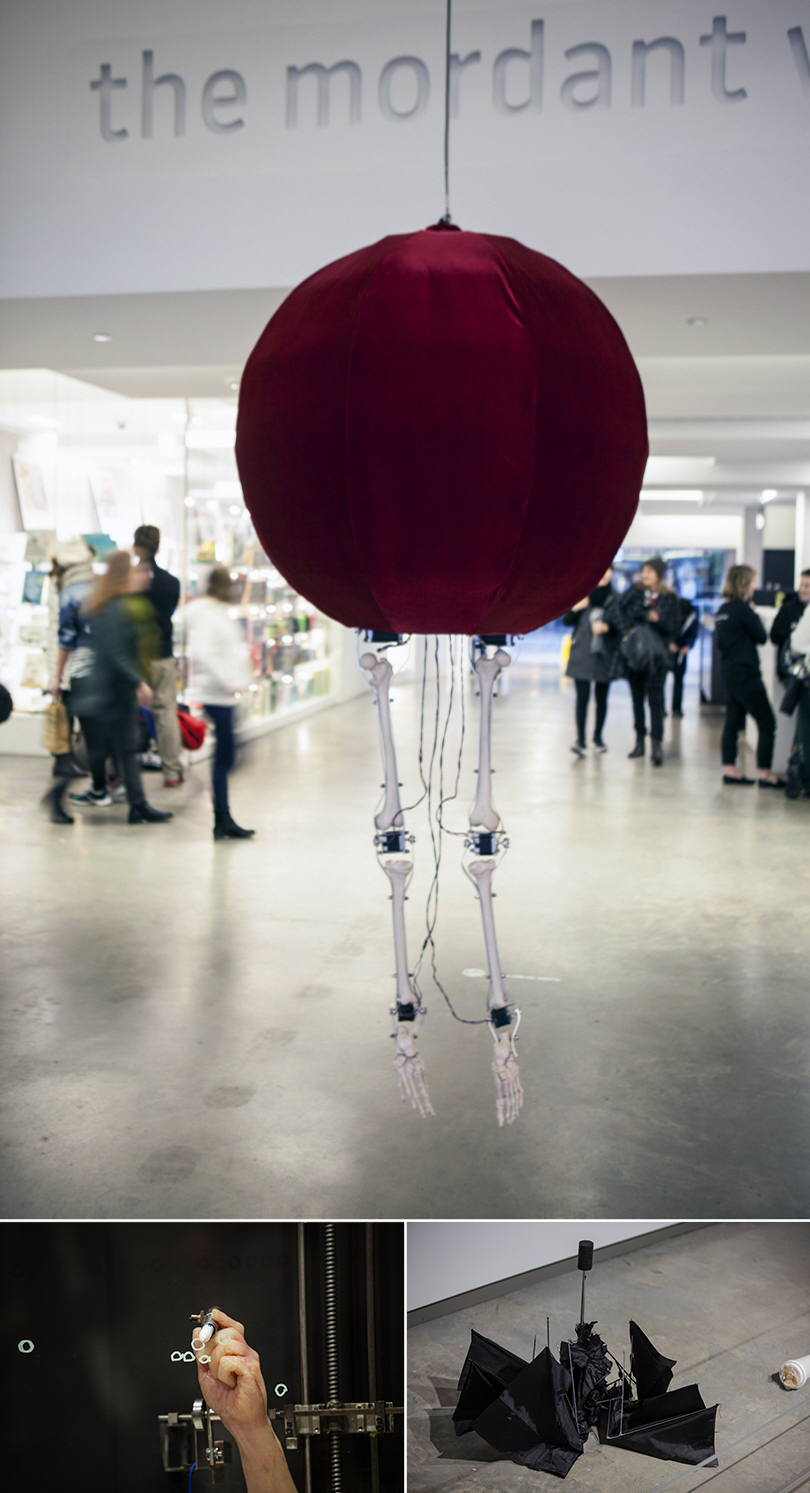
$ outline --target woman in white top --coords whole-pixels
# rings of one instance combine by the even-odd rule
[[[218,565],[209,574],[206,596],[192,602],[184,610],[182,618],[187,632],[187,653],[190,665],[188,691],[191,700],[202,701],[206,715],[214,724],[216,735],[212,774],[215,822],[214,840],[251,837],[255,831],[240,828],[231,817],[228,798],[228,775],[234,764],[234,713],[237,696],[247,689],[249,681],[247,654],[236,623],[229,614],[233,588],[228,568]]]

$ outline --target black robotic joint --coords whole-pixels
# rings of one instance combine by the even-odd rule
[[[497,850],[497,838],[495,832],[478,832],[471,835],[472,843],[472,847],[475,853],[479,855],[494,855]]]
[[[377,838],[379,849],[384,853],[406,853],[407,849],[406,842],[406,834],[404,829],[382,831]]]
[[[396,1007],[398,1021],[407,1022],[415,1020],[417,1009],[415,1003],[411,1002],[407,1003],[402,1003],[397,1000]]]
[[[394,632],[379,631],[370,629],[360,629],[364,640],[371,643],[400,644],[405,641],[405,635],[401,635]]]
[[[492,1024],[496,1029],[508,1026],[511,1024],[512,1015],[510,1009],[506,1006],[492,1008],[490,1013],[490,1017]]]
[[[593,1265],[593,1256],[594,1246],[593,1241],[585,1240],[580,1240],[578,1249],[577,1268],[581,1271],[590,1271]]]

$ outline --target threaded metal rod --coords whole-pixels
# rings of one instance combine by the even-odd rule
[[[338,1375],[335,1250],[334,1223],[325,1223],[324,1230],[325,1319],[327,1355],[327,1400],[335,1403],[338,1399]],[[330,1457],[331,1469],[330,1484],[332,1493],[341,1493],[341,1452],[339,1431],[331,1431],[330,1436]]]

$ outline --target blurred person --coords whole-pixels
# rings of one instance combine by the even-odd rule
[[[78,713],[71,684],[73,674],[78,678],[90,670],[92,657],[89,628],[81,609],[96,579],[92,568],[94,552],[80,536],[56,542],[51,567],[48,600],[48,630],[46,652],[52,700],[64,706],[68,722],[69,742],[72,742],[73,723]],[[53,776],[56,780],[43,799],[53,822],[68,825],[74,821],[64,808],[63,799],[69,780],[87,775],[70,748],[54,756]]]
[[[98,578],[84,606],[84,615],[89,619],[93,645],[93,668],[86,685],[87,697],[82,709],[92,721],[89,749],[94,786],[86,795],[72,795],[73,801],[91,806],[112,802],[105,786],[101,798],[96,785],[104,781],[108,751],[112,752],[121,771],[129,805],[129,824],[162,822],[172,818],[172,813],[155,810],[145,799],[137,756],[136,705],[151,703],[152,691],[145,678],[154,652],[152,608],[140,594],[150,581],[148,566],[132,565],[129,551],[117,551],[110,555],[105,572]]]
[[[198,1361],[198,1379],[202,1394],[210,1410],[218,1416],[238,1446],[247,1493],[297,1493],[282,1447],[267,1416],[267,1395],[258,1354],[246,1342],[244,1325],[215,1308],[212,1314],[220,1329],[205,1345],[196,1335],[192,1337],[192,1348]]]
[[[607,751],[602,735],[607,713],[609,683],[613,677],[619,638],[615,622],[618,597],[611,585],[612,566],[605,573],[595,589],[562,617],[563,625],[574,628],[566,674],[574,680],[576,689],[575,719],[577,736],[571,750],[581,758],[587,754],[586,729],[588,703],[592,684],[594,689],[595,715],[593,746],[596,751],[602,753]]]
[[[157,564],[155,558],[160,545],[160,531],[155,525],[142,525],[135,530],[133,549],[140,561],[148,566],[152,576],[144,594],[154,607],[160,632],[159,654],[151,663],[149,679],[153,694],[151,709],[154,719],[158,749],[164,773],[164,784],[168,787],[177,787],[184,781],[181,760],[181,739],[177,716],[177,677],[174,659],[172,619],[180,597],[180,581]]]
[[[691,601],[684,597],[677,596],[680,612],[680,623],[677,635],[669,644],[673,658],[672,667],[673,673],[672,714],[673,718],[682,718],[683,684],[687,666],[688,655],[698,638],[700,622],[699,613]]]
[[[791,644],[791,636],[805,612],[810,596],[810,570],[803,570],[800,576],[797,591],[787,596],[777,613],[770,630],[770,639],[779,651],[777,670],[780,678],[784,680],[789,677],[785,668],[784,659],[785,652]]]
[[[792,629],[789,641],[790,650],[794,657],[801,660],[801,671],[788,675],[791,681],[798,680],[798,710],[795,741],[789,764],[786,788],[787,796],[792,799],[810,797],[810,608],[805,604],[802,616]]]
[[[628,757],[639,758],[645,755],[646,720],[645,701],[649,703],[651,746],[651,762],[657,767],[663,764],[664,685],[670,656],[669,645],[675,640],[679,627],[680,612],[677,594],[664,584],[666,565],[661,556],[654,556],[642,565],[639,582],[634,582],[621,596],[619,604],[624,626],[633,629],[645,623],[655,630],[658,640],[644,669],[634,669],[627,665],[627,676],[632,696],[636,742]]]
[[[235,755],[234,730],[235,703],[239,694],[247,689],[249,682],[247,652],[236,623],[228,614],[233,597],[233,585],[229,570],[221,565],[215,565],[210,572],[205,596],[191,602],[183,609],[189,665],[188,696],[203,703],[205,713],[214,724],[216,736],[212,772],[215,840],[249,838],[255,831],[241,828],[232,818],[229,807],[228,776],[233,767]]]
[[[783,788],[784,784],[771,769],[775,736],[776,720],[762,679],[758,646],[767,642],[767,634],[752,599],[756,583],[756,572],[748,565],[736,565],[729,568],[722,594],[725,599],[715,616],[715,641],[721,657],[721,672],[727,695],[726,716],[721,744],[724,784],[753,785],[755,780],[746,777],[736,765],[738,733],[744,729],[747,713],[752,715],[758,726],[757,762],[760,788]]]

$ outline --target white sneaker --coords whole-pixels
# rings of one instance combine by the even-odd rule
[[[604,742],[594,740],[593,745],[593,750],[599,753],[605,753],[609,750]]]
[[[124,784],[118,784],[110,790],[112,802],[117,803],[127,802],[127,793]]]
[[[82,794],[74,793],[69,795],[70,801],[78,805],[92,807],[104,807],[111,806],[113,802],[112,798],[106,790],[98,791],[91,789]]]
[[[580,758],[584,758],[587,754],[587,747],[582,743],[576,742],[571,746],[571,751]]]

